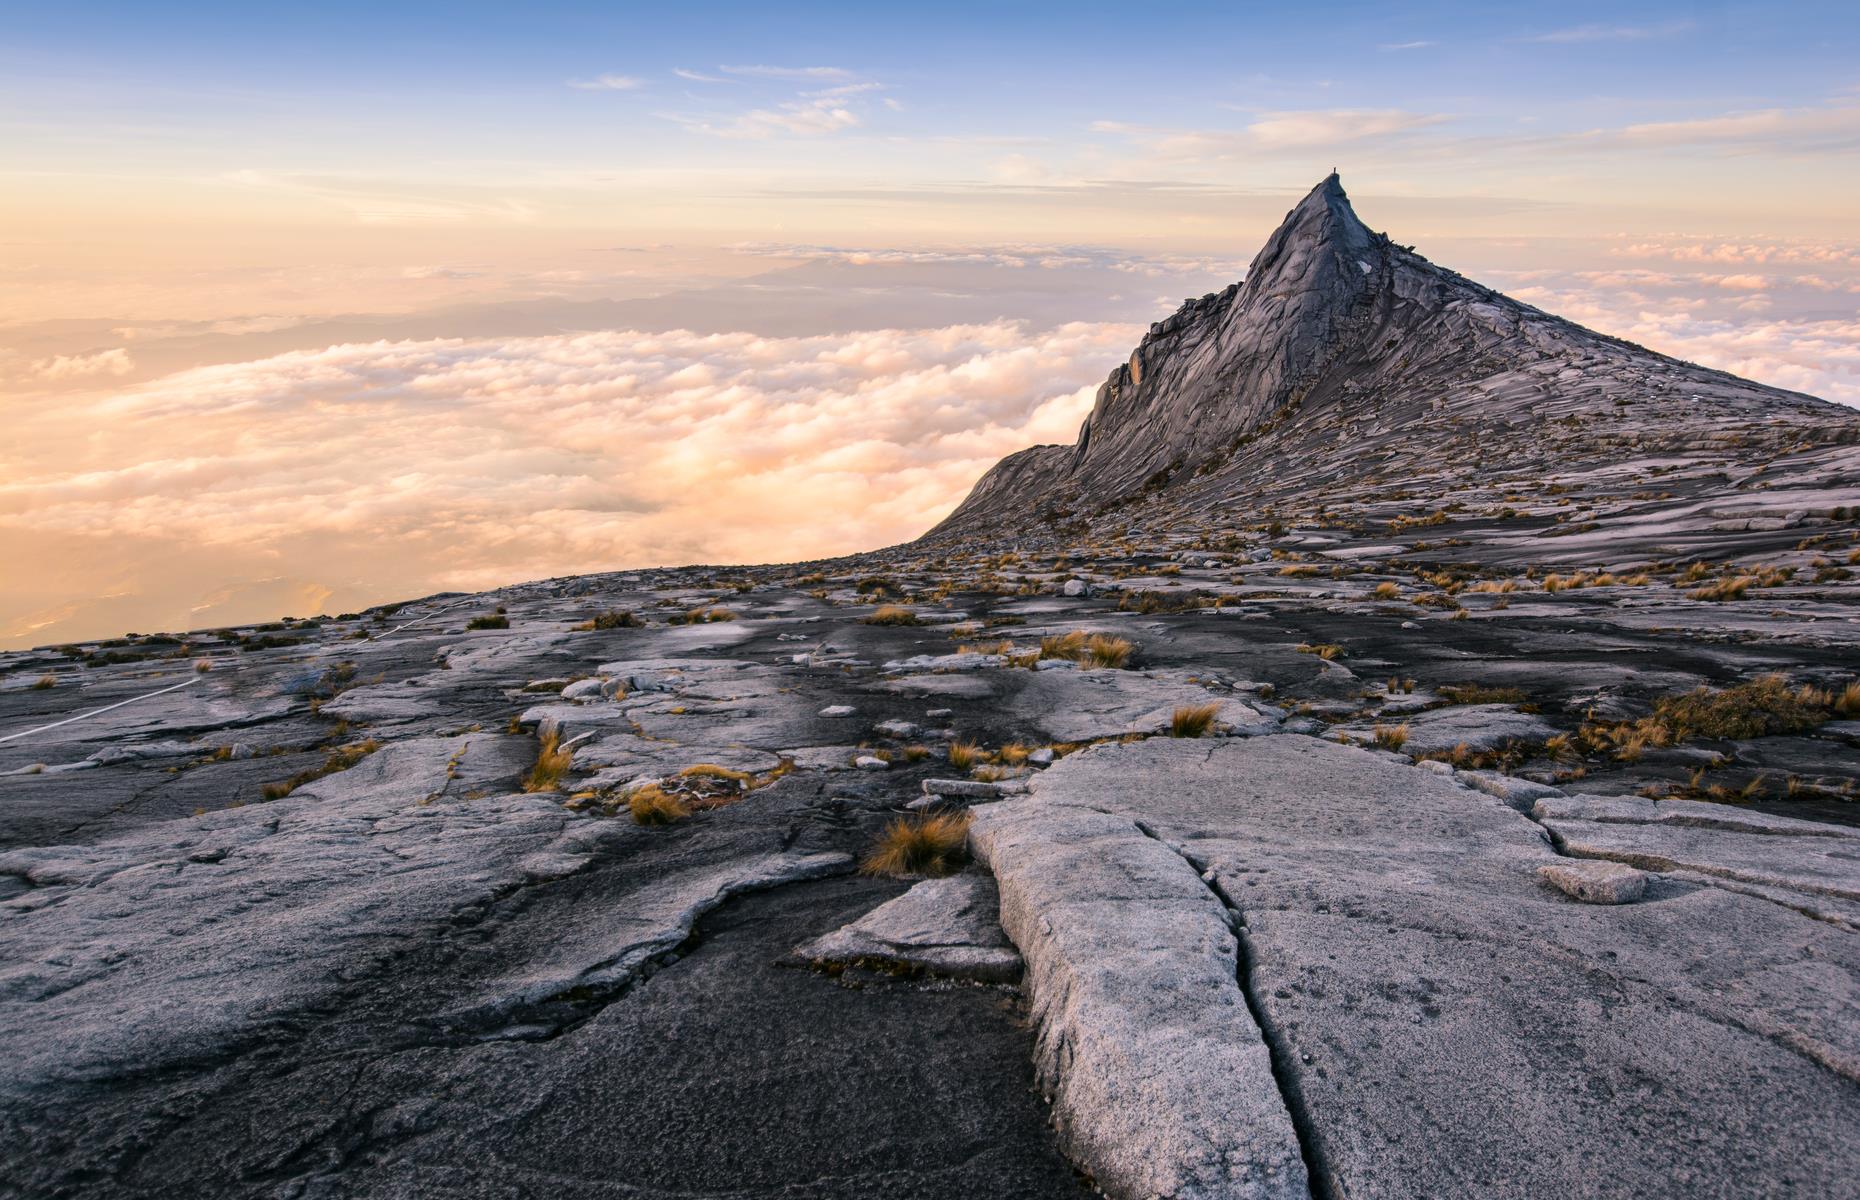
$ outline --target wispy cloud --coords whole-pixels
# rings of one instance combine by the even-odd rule
[[[1092,124],[1093,131],[1124,136],[1145,146],[1160,158],[1171,160],[1214,160],[1254,154],[1306,150],[1345,145],[1369,139],[1396,136],[1436,126],[1451,120],[1451,116],[1392,109],[1336,109],[1258,112],[1253,121],[1235,130],[1201,130],[1157,128],[1103,120]]]
[[[487,197],[463,194],[459,189],[432,190],[394,180],[319,176],[293,173],[278,173],[248,169],[229,173],[223,179],[239,186],[288,192],[327,202],[349,212],[358,223],[368,225],[462,225],[483,222],[525,224],[534,220],[538,212],[533,204],[510,197]]]
[[[86,355],[58,356],[32,363],[32,374],[49,381],[64,381],[91,377],[127,375],[135,369],[135,363],[124,348],[114,348]]]
[[[567,81],[567,87],[579,90],[604,91],[630,91],[643,87],[645,81],[636,77],[607,73],[588,80],[574,79]]]
[[[772,107],[756,108],[728,118],[706,118],[674,113],[657,114],[692,131],[724,138],[758,140],[787,136],[807,137],[824,135],[855,128],[861,124],[861,116],[835,98],[814,97],[783,103]]]
[[[826,66],[804,66],[800,67],[765,65],[721,65],[717,69],[725,74],[741,76],[788,80],[805,80],[822,81],[848,79],[855,73],[845,68]]]
[[[872,81],[858,81],[798,92],[793,100],[758,107],[725,117],[667,112],[656,114],[692,131],[724,138],[758,140],[785,137],[815,137],[854,129],[864,123],[859,107],[863,99],[883,90],[883,85]]]
[[[672,74],[676,77],[690,81],[711,84],[727,84],[737,82],[725,77],[705,74],[697,71],[684,68],[673,68]]]
[[[1245,258],[1181,254],[1137,254],[1111,247],[1087,245],[1032,245],[1020,244],[895,248],[886,247],[852,248],[811,244],[751,242],[728,247],[737,253],[778,258],[836,262],[856,266],[937,265],[975,265],[1016,269],[1062,270],[1067,269],[1105,269],[1152,278],[1178,278],[1193,272],[1237,277],[1248,265]]]
[[[1601,133],[1635,145],[1658,146],[1705,144],[1750,144],[1772,149],[1828,149],[1860,143],[1860,104],[1848,102],[1820,107],[1775,108],[1727,113],[1703,118],[1634,124]]]
[[[1615,41],[1637,41],[1671,37],[1691,31],[1697,26],[1687,19],[1653,25],[1636,26],[1588,24],[1522,37],[1521,41],[1533,43],[1556,44],[1576,44]]]
[[[1430,40],[1414,40],[1402,42],[1382,44],[1377,49],[1387,52],[1414,50],[1436,46],[1437,42]]]

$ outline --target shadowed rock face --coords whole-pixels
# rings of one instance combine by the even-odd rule
[[[1371,477],[1411,484],[1447,462],[1498,468],[1609,462],[1646,450],[1853,440],[1854,416],[1839,406],[1670,359],[1539,311],[1446,270],[1362,225],[1334,173],[1296,205],[1254,260],[1244,282],[1187,303],[1151,332],[1102,386],[1074,447],[1038,446],[1003,459],[927,540],[1027,530],[1033,516],[1062,527],[1130,517],[1138,500],[1164,509],[1174,525],[1236,500],[1268,504]]]

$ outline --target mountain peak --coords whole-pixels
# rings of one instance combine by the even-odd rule
[[[1391,488],[1457,454],[1494,470],[1543,471],[1607,457],[1626,443],[1651,451],[1667,444],[1740,437],[1753,422],[1791,426],[1810,437],[1857,435],[1852,417],[1829,404],[1679,362],[1551,316],[1437,266],[1363,225],[1334,171],[1303,196],[1266,241],[1241,283],[1192,301],[1156,325],[1102,386],[1073,446],[1036,447],[1005,459],[935,532],[940,535],[1021,526],[1030,512],[1087,519],[1153,500],[1185,513],[1228,504],[1243,494],[1260,501],[1349,480],[1381,479]]]
[[[1365,255],[1373,248],[1376,238],[1358,218],[1341,183],[1339,175],[1334,171],[1313,188],[1286,216],[1249,267],[1248,281],[1293,265],[1301,275],[1305,267],[1304,258],[1318,249],[1329,249],[1339,257]]]

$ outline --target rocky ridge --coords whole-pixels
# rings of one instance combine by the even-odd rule
[[[1104,536],[1129,527],[1212,534],[1272,520],[1340,525],[1394,519],[1422,504],[1518,514],[1517,492],[1529,495],[1597,470],[1660,483],[1619,507],[1607,530],[1556,530],[1556,534],[1596,533],[1575,543],[1590,558],[1615,548],[1612,543],[1672,525],[1760,528],[1847,497],[1860,482],[1860,421],[1851,410],[1659,355],[1537,310],[1440,267],[1361,224],[1334,173],[1296,205],[1253,262],[1243,283],[1192,301],[1157,325],[1100,389],[1074,446],[1038,446],[1005,458],[926,539],[932,545],[997,536],[1019,544]],[[1541,561],[1519,546],[1513,561]]]

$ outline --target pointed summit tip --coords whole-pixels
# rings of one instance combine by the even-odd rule
[[[1258,278],[1279,264],[1289,264],[1300,256],[1293,250],[1327,247],[1334,253],[1358,255],[1373,244],[1373,236],[1356,215],[1342,186],[1339,174],[1334,170],[1306,194],[1288,214],[1256,257],[1248,273],[1249,278]]]
[[[1345,214],[1355,221],[1355,214],[1341,182],[1339,173],[1334,169],[1316,185],[1298,205],[1294,212],[1310,209],[1327,209],[1333,212]]]

